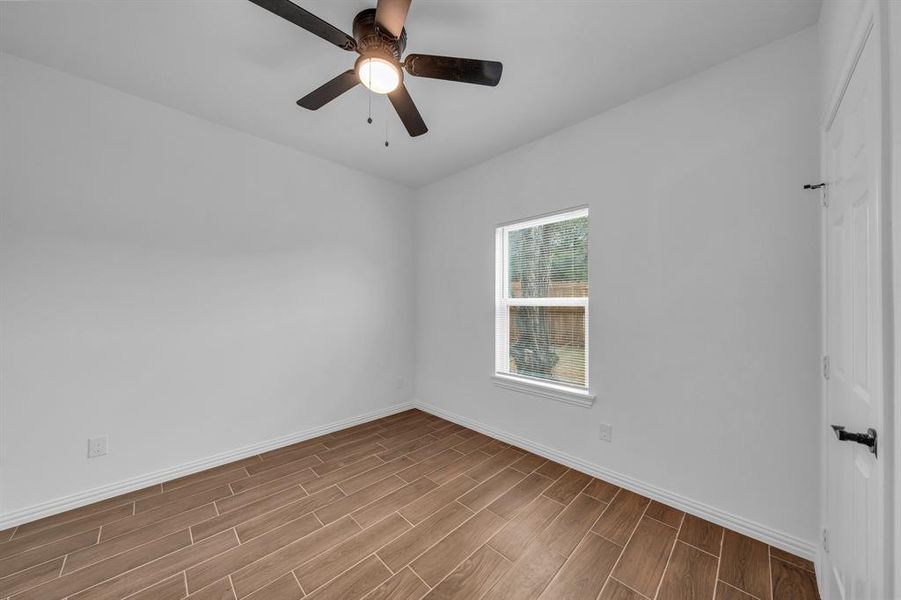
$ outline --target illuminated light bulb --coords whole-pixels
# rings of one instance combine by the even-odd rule
[[[384,94],[390,93],[397,88],[401,80],[401,75],[397,66],[391,62],[385,59],[376,57],[368,57],[360,60],[357,66],[357,73],[362,84],[375,93]]]

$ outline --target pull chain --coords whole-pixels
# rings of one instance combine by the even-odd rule
[[[372,118],[372,100],[371,77],[371,67],[369,73],[369,77],[368,96],[368,114],[367,123],[371,125],[373,121]]]

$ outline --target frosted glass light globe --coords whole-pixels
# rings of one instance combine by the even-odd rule
[[[357,73],[362,84],[374,92],[381,94],[386,94],[391,92],[397,88],[400,83],[401,77],[397,66],[387,60],[375,57],[361,59],[357,67]]]

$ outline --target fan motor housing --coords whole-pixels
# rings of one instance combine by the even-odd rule
[[[386,55],[399,63],[406,44],[406,30],[403,29],[399,38],[395,39],[389,32],[381,30],[375,21],[376,9],[367,9],[357,14],[353,22],[353,35],[357,43],[357,49],[360,54],[367,55]]]

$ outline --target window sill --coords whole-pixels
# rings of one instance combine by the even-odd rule
[[[588,392],[553,384],[531,381],[516,377],[495,373],[492,377],[495,386],[532,395],[551,399],[587,408],[592,408],[596,397]]]

